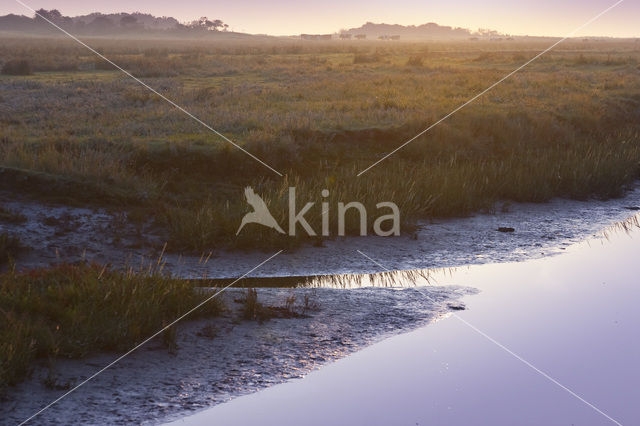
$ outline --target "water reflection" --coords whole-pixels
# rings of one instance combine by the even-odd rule
[[[368,287],[393,288],[399,288],[416,287],[433,285],[432,275],[437,271],[425,269],[421,270],[387,271],[371,274],[351,274],[320,276],[314,277],[308,280],[306,285],[310,287],[323,288],[335,288],[344,289]]]
[[[370,274],[346,274],[276,277],[266,277],[246,278],[237,283],[237,287],[284,287],[295,288],[299,287],[347,289],[371,287],[386,288],[404,288],[432,286],[442,279],[449,278],[457,271],[468,267],[418,269],[393,271],[387,270]],[[640,212],[605,228],[596,235],[597,238],[603,238],[610,241],[612,237],[621,234],[631,235],[635,231],[640,228]],[[222,286],[231,283],[231,279],[209,280],[213,285]],[[386,265],[379,264],[378,260],[372,259],[373,263],[377,264],[380,269],[386,269]]]
[[[634,231],[640,228],[640,212],[622,221],[616,222],[609,226],[603,229],[598,235],[609,240],[612,235],[624,233],[630,235]]]
[[[451,276],[458,268],[449,268],[417,269],[414,270],[384,271],[378,273],[362,274],[346,274],[276,277],[247,277],[236,283],[233,287],[248,288],[318,288],[349,289],[373,287],[378,288],[406,288],[430,286],[435,285],[436,277]],[[234,279],[210,279],[202,281],[201,287],[223,287],[232,283]]]

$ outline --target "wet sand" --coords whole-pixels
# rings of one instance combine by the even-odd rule
[[[252,273],[255,277],[297,276],[379,272],[379,268],[356,252],[360,250],[374,257],[385,259],[389,269],[399,270],[418,269],[516,261],[547,256],[560,253],[569,246],[586,238],[614,221],[628,217],[632,212],[628,208],[640,208],[640,182],[622,198],[603,201],[593,200],[580,201],[556,199],[544,204],[515,203],[505,206],[497,205],[495,212],[468,217],[421,222],[415,234],[396,237],[348,237],[325,241],[325,247],[306,246],[285,252]],[[123,220],[122,215],[101,209],[95,210],[65,206],[46,205],[26,199],[16,199],[15,194],[0,194],[0,203],[7,208],[20,212],[27,218],[24,223],[14,224],[0,223],[0,231],[17,234],[32,250],[17,259],[17,267],[26,269],[62,261],[71,262],[85,260],[121,267],[128,265],[139,266],[145,259],[155,263],[167,238],[149,223],[139,229]],[[215,251],[211,254],[164,253],[165,270],[181,277],[235,278],[250,270],[279,249],[268,251]],[[513,227],[515,232],[505,234],[496,230],[501,227]]]

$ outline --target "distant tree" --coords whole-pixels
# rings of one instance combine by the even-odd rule
[[[42,8],[38,10],[37,9],[34,19],[39,22],[45,22],[48,20],[55,23],[62,21],[63,17],[60,11],[56,9],[48,10]]]
[[[120,20],[120,26],[127,28],[129,28],[137,26],[138,22],[137,18],[135,16],[129,15],[124,15]]]
[[[34,18],[34,22],[36,26],[43,28],[50,28],[50,22],[54,24],[63,28],[69,28],[69,29],[73,27],[73,22],[72,18],[62,15],[61,12],[56,9],[48,10],[40,8],[42,9],[37,10]]]
[[[26,16],[11,14],[4,16],[0,16],[0,28],[3,28],[5,30],[15,30],[22,31],[32,29],[33,25],[35,21],[32,19]]]
[[[499,35],[499,34],[497,31],[489,29],[480,28],[479,30],[478,28],[478,34],[484,37],[493,37]]]
[[[219,31],[221,30],[226,31],[228,25],[223,23],[222,21],[218,19],[214,20],[210,20],[206,17],[202,17],[199,19],[193,21],[187,26],[194,29],[200,29],[210,31]]]
[[[114,29],[115,25],[113,21],[105,16],[97,16],[86,28],[90,29],[95,32],[101,33],[105,33],[110,31]]]

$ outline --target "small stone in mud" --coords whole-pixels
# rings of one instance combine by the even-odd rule
[[[514,232],[515,230],[514,228],[510,227],[499,227],[496,231],[508,233],[509,232]]]
[[[636,206],[625,206],[627,207],[623,207],[628,210],[636,211],[640,210],[640,207]]]
[[[461,310],[465,310],[466,308],[467,307],[463,304],[456,304],[450,303],[447,305],[449,309],[458,311]]]

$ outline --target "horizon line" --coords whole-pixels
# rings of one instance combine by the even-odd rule
[[[229,33],[242,34],[254,36],[281,37],[297,37],[304,34],[315,35],[335,35],[356,30],[367,24],[380,25],[399,26],[405,28],[415,28],[430,24],[434,24],[440,27],[447,27],[453,30],[459,29],[469,31],[469,36],[474,37],[478,35],[478,30],[485,29],[496,32],[495,37],[518,37],[541,38],[562,38],[562,35],[542,34],[503,33],[498,30],[483,28],[472,29],[467,27],[441,24],[431,21],[420,24],[409,24],[378,22],[368,20],[358,27],[344,28],[327,32],[287,33],[249,32],[248,31],[231,29],[227,31],[211,31],[217,33]],[[196,21],[200,18],[182,21],[172,16],[163,15],[159,16],[152,13],[139,11],[131,12],[119,11],[121,12],[104,12],[96,11],[84,14],[70,15],[65,15],[58,9],[54,8],[47,11],[56,10],[61,13],[63,17],[74,18],[79,18],[96,14],[105,16],[112,15],[147,15],[157,19],[165,18],[174,20],[180,24],[185,25]],[[640,32],[639,34],[626,36],[600,35],[592,34],[573,37],[571,39],[599,38],[614,39],[640,39]],[[34,20],[36,16],[29,16],[24,14],[8,13],[0,16],[0,17],[13,16],[25,17]],[[422,39],[427,40],[431,37],[414,37],[406,40],[411,40]],[[144,30],[155,30],[145,26]],[[159,29],[155,31],[164,31],[168,29]],[[5,32],[20,32],[9,30]],[[437,37],[433,37],[430,39],[437,39]],[[219,19],[224,22],[221,18],[212,18]],[[4,32],[1,28],[0,32]]]

